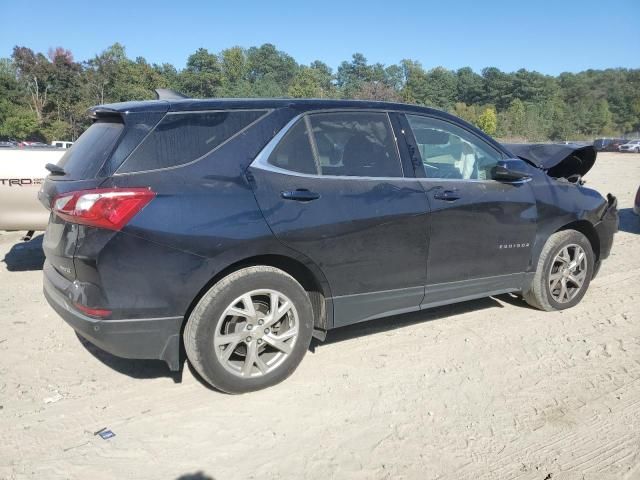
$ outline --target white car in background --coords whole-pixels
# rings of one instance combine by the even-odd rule
[[[618,147],[620,152],[625,152],[640,153],[640,140],[632,140]]]
[[[51,142],[51,146],[59,148],[63,148],[67,149],[71,147],[72,146],[74,142],[69,141],[65,141],[55,140]]]
[[[0,148],[0,230],[22,230],[31,232],[39,230],[45,230],[49,219],[49,211],[38,201],[38,192],[48,172],[44,166],[49,163],[56,164],[68,149],[49,147],[41,147],[35,148],[23,147],[21,148]]]

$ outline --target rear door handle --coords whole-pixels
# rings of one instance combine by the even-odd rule
[[[448,201],[453,201],[457,200],[461,198],[459,193],[455,190],[443,190],[435,193],[433,197],[436,199]]]
[[[281,196],[283,199],[300,201],[303,202],[307,202],[315,200],[320,198],[320,194],[310,191],[306,189],[298,189],[291,191],[282,191]]]

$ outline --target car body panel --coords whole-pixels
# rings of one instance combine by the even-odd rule
[[[519,157],[525,159],[540,168],[548,172],[550,176],[557,178],[562,177],[567,178],[573,175],[585,176],[595,163],[596,157],[596,149],[592,146],[586,145],[564,144],[504,144],[508,149]]]
[[[254,192],[267,222],[276,237],[286,245],[308,257],[325,273],[334,297],[334,318],[337,325],[360,321],[385,312],[385,304],[376,308],[377,302],[366,302],[368,307],[356,313],[349,309],[343,314],[341,306],[357,300],[354,296],[381,292],[394,301],[393,310],[417,308],[423,297],[426,272],[424,262],[427,251],[427,205],[424,191],[416,179],[394,178],[374,178],[320,177],[297,175],[287,175],[252,166],[249,171],[255,180]],[[282,199],[281,192],[306,188],[318,193],[321,198],[308,202]]]

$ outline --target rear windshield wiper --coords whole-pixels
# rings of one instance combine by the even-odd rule
[[[65,170],[61,167],[57,165],[50,163],[46,163],[45,167],[51,174],[52,175],[66,175],[66,174]]]

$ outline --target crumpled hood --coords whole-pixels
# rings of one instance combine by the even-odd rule
[[[594,165],[597,153],[594,147],[589,145],[587,146],[572,144],[503,144],[509,151],[521,158],[526,160],[540,168],[545,170],[550,176],[558,178],[567,178],[572,175],[576,175],[584,176]]]

